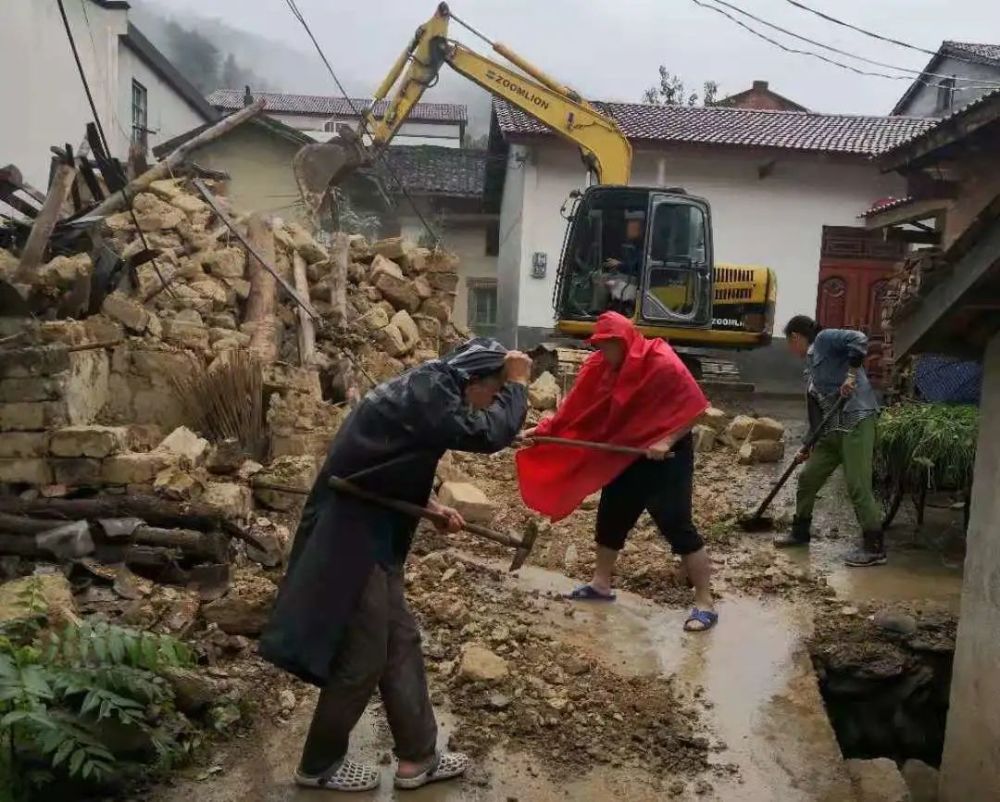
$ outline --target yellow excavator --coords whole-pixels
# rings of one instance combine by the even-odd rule
[[[304,146],[294,157],[294,171],[307,203],[317,210],[329,201],[331,189],[360,167],[369,165],[385,150],[444,64],[577,146],[596,183],[572,195],[564,247],[558,269],[554,299],[557,334],[578,340],[590,336],[597,315],[608,310],[618,311],[633,319],[645,335],[671,340],[698,376],[702,367],[689,348],[748,349],[766,346],[771,340],[777,285],[773,271],[766,267],[714,264],[709,202],[677,188],[631,186],[632,148],[617,123],[570,88],[544,73],[502,44],[491,41],[451,13],[446,3],[440,3],[433,17],[419,28],[382,82],[357,129],[343,129],[327,143]],[[450,21],[467,28],[517,69],[498,63],[449,38]],[[392,92],[382,117],[376,118],[372,109]]]

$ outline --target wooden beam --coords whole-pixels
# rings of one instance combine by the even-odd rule
[[[14,276],[15,283],[31,283],[33,275],[41,264],[52,233],[61,216],[62,207],[68,197],[76,176],[76,168],[68,164],[59,164],[44,204],[35,219],[27,241],[21,255],[21,260]]]
[[[941,236],[940,232],[929,230],[911,230],[895,227],[886,228],[886,239],[892,241],[899,241],[917,244],[940,244],[941,240]]]
[[[996,221],[955,264],[950,274],[923,297],[915,310],[893,324],[893,344],[894,356],[898,359],[921,347],[923,338],[945,317],[952,314],[964,295],[1000,263],[1000,221]]]
[[[908,223],[934,217],[948,209],[950,205],[949,200],[937,199],[921,200],[879,213],[866,219],[865,224],[866,228],[870,230]]]
[[[315,327],[312,319],[300,306],[297,311],[299,324],[298,333],[298,344],[300,365],[304,367],[311,366],[315,359]],[[307,266],[305,260],[298,252],[293,252],[293,275],[296,288],[303,296],[308,297],[309,290],[307,272]]]
[[[104,216],[117,212],[126,206],[126,199],[147,188],[153,181],[168,177],[172,169],[183,161],[189,154],[208,143],[227,133],[258,114],[263,110],[265,101],[262,99],[224,118],[181,145],[162,160],[127,184],[123,190],[113,193],[90,213],[94,216]]]
[[[248,255],[248,275],[250,287],[245,310],[244,321],[254,325],[249,346],[260,358],[264,364],[269,365],[277,361],[279,351],[278,336],[278,324],[275,314],[277,292],[276,275],[264,269],[265,260],[272,263],[275,255],[274,236],[270,227],[260,214],[254,213],[248,221],[248,240],[253,245],[246,248],[253,254],[262,254],[263,258],[256,258],[252,255]]]

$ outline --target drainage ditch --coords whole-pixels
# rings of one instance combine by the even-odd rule
[[[871,615],[849,609],[836,611],[819,624],[811,646],[811,653],[825,707],[845,759],[890,758],[900,765],[912,758],[936,767],[940,765],[949,700],[956,620],[950,613],[915,609],[883,611]]]

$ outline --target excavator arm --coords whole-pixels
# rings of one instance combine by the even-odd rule
[[[631,146],[617,124],[571,89],[555,80],[500,43],[489,42],[493,50],[527,74],[517,71],[484,56],[448,38],[449,19],[453,18],[446,3],[440,3],[434,16],[418,29],[377,90],[356,131],[342,133],[327,143],[305,146],[295,157],[295,172],[307,203],[318,209],[328,191],[359,167],[369,163],[390,144],[427,88],[435,83],[442,67],[446,64],[496,97],[503,99],[578,147],[584,162],[600,184],[628,184],[631,172]],[[384,114],[376,118],[374,108],[394,90]]]

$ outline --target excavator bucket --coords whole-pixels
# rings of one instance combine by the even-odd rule
[[[331,189],[337,186],[348,176],[370,160],[362,143],[353,131],[343,130],[328,142],[307,145],[300,148],[293,158],[293,171],[304,202],[313,215],[319,215],[326,204]]]

